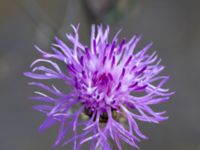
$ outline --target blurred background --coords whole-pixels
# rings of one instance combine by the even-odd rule
[[[139,46],[143,46],[149,42],[153,41],[154,45],[151,51],[156,50],[162,59],[162,64],[166,66],[164,73],[172,77],[167,86],[176,91],[176,93],[169,102],[159,105],[159,109],[168,110],[169,120],[158,125],[140,123],[140,128],[150,139],[139,142],[140,150],[200,150],[200,101],[199,97],[200,89],[200,10],[200,1],[196,0],[111,0],[0,0],[0,100],[0,150],[49,150],[56,137],[57,127],[53,128],[43,134],[37,133],[37,128],[45,117],[41,114],[32,109],[33,103],[27,99],[32,93],[33,88],[27,85],[28,79],[23,76],[22,72],[27,71],[30,63],[39,56],[33,47],[34,43],[44,49],[48,49],[55,34],[64,40],[66,32],[71,32],[70,24],[76,24],[80,23],[80,28],[81,42],[88,44],[91,24],[97,24],[101,23],[104,25],[109,24],[111,27],[111,36],[121,28],[123,29],[121,37],[125,36],[129,38],[134,34],[142,35],[144,36]],[[56,148],[59,150],[72,150],[71,144],[70,146]],[[134,149],[124,143],[123,149]]]

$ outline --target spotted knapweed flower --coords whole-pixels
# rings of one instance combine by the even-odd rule
[[[165,68],[160,63],[155,52],[149,55],[145,52],[152,46],[152,42],[139,51],[135,52],[135,48],[141,37],[134,36],[129,40],[123,39],[119,41],[118,36],[119,32],[115,35],[113,39],[109,41],[109,25],[104,31],[102,25],[96,27],[93,25],[91,30],[90,45],[86,46],[79,41],[79,36],[78,32],[79,26],[76,27],[72,25],[74,32],[73,34],[66,34],[67,40],[73,44],[66,44],[56,37],[55,39],[56,43],[52,45],[52,52],[48,53],[35,46],[43,57],[34,61],[31,65],[32,71],[25,73],[25,76],[43,81],[47,80],[46,84],[39,82],[31,82],[30,85],[34,85],[50,93],[46,94],[39,92],[35,92],[37,95],[31,98],[44,102],[42,105],[34,106],[35,109],[44,113],[47,118],[39,128],[41,132],[55,124],[60,124],[57,140],[54,145],[56,146],[62,142],[65,145],[73,141],[74,150],[81,148],[82,144],[90,141],[90,149],[93,150],[101,148],[103,150],[111,150],[110,141],[114,141],[119,150],[122,150],[121,142],[125,142],[134,147],[138,147],[136,142],[147,138],[140,130],[136,121],[155,123],[168,119],[164,116],[165,112],[155,112],[150,106],[166,101],[173,93],[167,89],[162,87],[170,77],[157,75]],[[51,79],[60,80],[68,87],[70,85],[70,92],[62,92],[54,85],[50,85]],[[68,137],[69,131],[73,131],[73,137]],[[63,63],[62,67],[58,65],[58,61]],[[41,65],[37,63],[43,64],[47,63],[48,67]]]

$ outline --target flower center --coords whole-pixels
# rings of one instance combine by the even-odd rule
[[[111,74],[109,73],[102,73],[104,74],[100,74],[100,75],[96,77],[96,81],[92,82],[94,83],[94,87],[95,85],[99,91],[105,93],[110,94],[107,92],[106,91],[110,90],[112,82],[113,79]]]
[[[112,74],[108,72],[99,73],[98,71],[95,71],[92,76],[91,80],[89,82],[88,80],[87,86],[86,86],[80,90],[80,100],[83,104],[84,105],[92,111],[99,109],[103,112],[106,110],[106,107],[110,107],[115,109],[117,107],[112,107],[114,100],[113,101],[112,89],[114,82]],[[102,118],[106,118],[106,115],[103,115]]]

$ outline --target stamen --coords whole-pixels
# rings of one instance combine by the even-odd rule
[[[104,66],[107,58],[107,56],[104,56],[103,61],[102,62]]]
[[[147,66],[144,66],[140,71],[136,72],[136,75],[140,75],[141,74],[146,70]]]
[[[79,60],[80,63],[83,67],[84,65],[84,57],[82,55]]]
[[[73,73],[76,73],[76,69],[75,71],[74,68],[73,69],[72,64],[67,64],[67,67],[69,70],[70,71]]]
[[[88,78],[87,77],[84,70],[83,69],[82,74],[84,79]]]
[[[135,70],[137,67],[138,66],[134,65],[131,70],[131,72]]]
[[[86,55],[89,60],[90,58],[90,53],[88,48],[86,46],[85,51]]]
[[[111,81],[113,80],[113,77],[111,73],[108,73],[108,75]]]
[[[126,41],[126,40],[127,39],[123,38],[121,43],[120,44],[119,48],[117,52],[117,54],[121,53],[121,51]]]
[[[125,73],[125,67],[124,69],[123,67],[122,72],[120,76],[120,80],[121,79],[124,77]]]
[[[138,82],[136,82],[132,84],[128,87],[131,88],[132,88],[138,85]]]
[[[110,50],[109,59],[111,59],[113,53],[116,43],[116,42],[115,40],[112,44],[112,46]]]
[[[121,82],[120,81],[118,85],[115,90],[116,91],[118,91],[121,86]]]
[[[108,42],[105,47],[103,52],[103,56],[107,55],[106,54],[107,49],[109,46]]]
[[[140,87],[138,87],[135,89],[133,90],[136,91],[140,91],[145,89],[148,85],[144,85]]]
[[[115,56],[113,56],[111,64],[111,67],[112,69],[115,63]]]
[[[132,59],[132,55],[131,57],[130,55],[126,62],[124,66],[127,66],[131,60]]]

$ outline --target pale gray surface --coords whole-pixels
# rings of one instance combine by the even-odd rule
[[[154,46],[152,50],[156,50],[162,59],[162,63],[167,66],[164,73],[170,75],[171,79],[167,86],[176,91],[171,101],[156,108],[163,109],[167,109],[170,119],[158,125],[146,124],[140,123],[140,127],[145,134],[149,136],[149,140],[140,142],[141,150],[200,150],[200,105],[199,94],[200,86],[199,82],[200,72],[200,1],[194,0],[138,0],[132,8],[127,11],[117,20],[111,22],[103,20],[105,24],[108,22],[112,24],[112,36],[119,28],[123,28],[123,35],[129,37],[135,33],[143,35],[142,45],[154,40]],[[22,72],[28,70],[28,65],[38,56],[36,52],[33,48],[33,44],[38,44],[44,48],[48,47],[54,34],[64,37],[66,31],[71,31],[68,25],[73,24],[81,23],[81,37],[83,42],[88,43],[90,25],[93,21],[88,15],[83,3],[77,0],[0,0],[0,94],[1,98],[0,113],[0,150],[46,150],[51,149],[51,145],[56,137],[56,129],[52,129],[43,134],[37,133],[37,128],[44,118],[41,114],[31,109],[33,103],[26,98],[31,95],[33,89],[27,86],[26,82],[30,80],[23,77]],[[106,13],[101,13],[98,8],[101,18],[94,21],[98,22],[106,16]],[[57,149],[63,150],[71,150],[71,145],[66,147]],[[125,144],[124,149],[132,149]],[[94,3],[93,7],[96,7]]]

